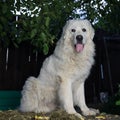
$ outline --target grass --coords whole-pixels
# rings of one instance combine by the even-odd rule
[[[28,113],[22,113],[17,110],[8,110],[6,111],[0,111],[0,120],[80,120],[80,118],[79,118],[74,115],[67,114],[66,112],[62,110],[58,110],[50,113],[49,114],[41,113],[38,114],[30,112]],[[84,120],[120,120],[120,116],[119,115],[115,115],[103,113],[100,114],[96,116],[90,116],[84,117]]]

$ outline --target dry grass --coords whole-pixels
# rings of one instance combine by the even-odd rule
[[[47,119],[52,120],[80,120],[80,118],[75,117],[77,116],[67,114],[66,112],[61,110],[55,111],[49,114],[42,113],[38,114],[32,113],[22,113],[16,110],[10,110],[6,111],[0,111],[0,120],[49,120]],[[84,117],[84,120],[120,120],[120,116],[116,115],[110,115],[103,113],[99,114],[101,115],[94,116]]]

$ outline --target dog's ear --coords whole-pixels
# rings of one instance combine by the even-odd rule
[[[68,27],[70,23],[71,20],[68,20],[63,28],[61,39],[63,42],[67,39],[69,38],[69,34],[70,34],[68,31]]]
[[[94,28],[93,28],[91,23],[89,22],[91,21],[86,20],[85,21],[89,27],[89,34],[91,41],[94,37],[95,32]]]
[[[64,44],[65,40],[66,38],[67,40],[67,35],[68,37],[67,33],[68,35],[67,28],[69,24],[69,20],[68,20],[62,30],[61,38],[60,39],[57,43],[58,44]]]

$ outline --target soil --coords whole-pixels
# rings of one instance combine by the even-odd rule
[[[77,116],[67,114],[65,111],[59,110],[53,112],[48,114],[42,113],[38,114],[34,113],[22,113],[17,110],[8,110],[6,111],[0,111],[0,120],[80,120],[80,118],[75,117]],[[98,114],[100,115],[92,116],[88,116],[83,118],[83,120],[120,120],[120,116],[119,115],[115,115],[103,113]]]

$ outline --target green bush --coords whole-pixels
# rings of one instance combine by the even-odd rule
[[[15,33],[11,32],[12,26],[11,28],[11,23],[13,19],[13,15],[12,12],[9,11],[13,9],[12,2],[13,4],[13,1],[9,1],[8,3],[8,1],[4,2],[0,1],[0,41],[3,41],[6,47],[9,43],[10,41],[10,40],[14,34]]]
[[[13,43],[17,48],[21,42],[27,42],[33,45],[36,49],[44,52],[44,54],[47,54],[51,45],[52,47],[56,42],[60,36],[62,28],[67,20],[71,18],[85,18],[89,19],[93,24],[94,22],[94,26],[97,27],[110,31],[110,30],[115,33],[119,33],[120,29],[120,23],[119,25],[120,17],[119,7],[120,3],[119,0],[114,0],[114,2],[110,0],[106,0],[106,4],[102,2],[104,1],[98,0],[94,1],[84,0],[44,0],[15,0],[18,2],[14,3],[16,1],[14,0],[1,0],[0,3],[0,41],[2,41],[3,42],[5,46],[7,46],[11,43]],[[16,21],[16,15],[16,11],[20,11],[20,15],[17,15],[18,17],[18,21]],[[76,11],[81,11],[77,13],[76,12]]]
[[[68,1],[60,0],[62,1],[56,0],[51,0],[49,3],[49,0],[45,0],[41,1],[37,0],[33,2],[32,0],[28,1],[24,0],[21,2],[18,0],[17,1],[15,4],[14,1],[10,2],[0,2],[0,9],[2,9],[2,11],[0,15],[0,37],[6,47],[10,43],[12,42],[17,48],[21,42],[25,42],[26,41],[33,45],[37,50],[41,50],[45,53],[43,54],[47,54],[49,50],[49,47],[54,44],[57,40],[61,31],[61,30],[65,23],[67,19],[71,16],[72,18],[76,16],[75,12],[73,11],[75,6],[76,2],[72,1]],[[20,11],[20,16],[19,14],[18,17],[17,15],[18,19],[16,22],[16,16],[14,16],[18,13],[15,11]],[[30,15],[30,11],[32,11],[31,13]],[[22,8],[21,12],[20,10]]]
[[[117,99],[115,104],[118,106],[120,106],[120,86],[119,84],[119,89],[116,95],[116,97],[119,99]]]

